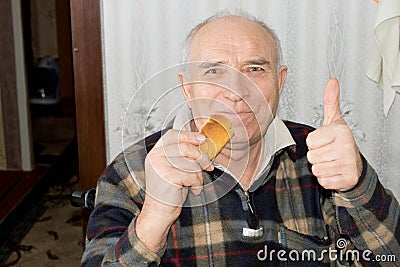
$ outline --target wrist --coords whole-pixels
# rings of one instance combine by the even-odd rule
[[[149,204],[146,200],[142,209],[136,220],[136,234],[141,242],[148,247],[151,251],[156,252],[160,250],[165,246],[167,238],[170,228],[178,216],[175,216],[176,211],[177,207],[164,206],[165,204],[157,202]]]
[[[171,224],[167,224],[158,218],[153,218],[144,214],[145,213],[140,213],[137,218],[136,223],[135,231],[138,238],[148,249],[154,252],[158,252],[165,246],[167,237]]]
[[[362,164],[363,162],[363,167],[360,178],[358,182],[355,187],[350,190],[344,192],[340,192],[334,193],[333,198],[335,206],[340,206],[350,208],[361,206],[367,204],[372,197],[375,191],[376,187],[378,183],[378,178],[376,173],[372,167],[368,163],[365,158],[361,154]]]

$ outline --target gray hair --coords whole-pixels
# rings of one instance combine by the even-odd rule
[[[230,11],[224,10],[213,15],[203,21],[195,26],[189,33],[186,38],[184,42],[183,49],[183,54],[182,63],[189,63],[190,59],[190,47],[193,39],[196,34],[201,28],[209,23],[219,19],[226,18],[234,16],[240,17],[249,21],[256,23],[268,32],[271,36],[273,40],[276,57],[277,62],[276,67],[279,68],[281,63],[283,59],[280,41],[277,35],[273,29],[272,29],[266,24],[261,20],[250,14],[244,11],[240,10]]]

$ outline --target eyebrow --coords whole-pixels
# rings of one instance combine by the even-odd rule
[[[270,63],[270,61],[264,58],[259,58],[255,59],[252,59],[244,61],[244,65],[269,65]]]
[[[208,68],[217,67],[223,65],[224,65],[227,63],[223,61],[206,61],[208,62],[203,62],[199,65],[201,69],[202,68]]]
[[[243,65],[270,65],[270,61],[265,58],[257,58],[255,59],[245,60],[243,63]],[[224,61],[220,60],[216,61],[209,61],[203,62],[198,66],[201,68],[210,68],[228,64]]]

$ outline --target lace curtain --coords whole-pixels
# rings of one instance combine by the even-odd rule
[[[383,184],[394,192],[400,200],[400,140],[397,136],[400,131],[400,101],[397,97],[386,118],[383,113],[383,93],[366,75],[369,53],[371,47],[374,21],[377,4],[372,0],[332,0],[328,1],[296,0],[280,0],[226,1],[198,0],[140,1],[120,0],[102,2],[103,21],[104,59],[108,161],[112,160],[123,148],[126,143],[120,135],[140,138],[141,121],[146,120],[146,129],[150,132],[162,127],[167,113],[183,99],[178,95],[171,95],[162,101],[158,101],[164,87],[177,85],[175,75],[169,75],[165,69],[180,63],[182,42],[191,28],[205,18],[220,10],[240,8],[262,19],[276,31],[281,40],[284,56],[284,62],[289,68],[288,76],[283,91],[278,112],[281,118],[319,127],[323,116],[322,99],[322,92],[329,77],[337,77],[341,85],[341,109],[345,119],[353,131],[361,151],[377,172]],[[157,80],[152,87],[159,85],[160,91],[139,86]],[[152,114],[150,121],[146,116],[151,110]],[[154,107],[155,99],[159,105]]]

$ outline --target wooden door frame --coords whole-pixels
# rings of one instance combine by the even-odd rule
[[[59,60],[59,84],[61,95],[62,114],[66,115],[71,115],[75,116],[74,86],[72,50],[71,21],[70,0],[55,0],[56,10],[56,16],[57,38],[57,44]]]
[[[104,112],[103,82],[101,28],[101,17],[100,0],[70,0],[72,43],[73,56],[76,117],[78,149],[79,168],[80,188],[85,189],[95,187],[99,176],[106,166],[105,125]]]
[[[0,89],[1,99],[0,97],[2,111],[0,114],[2,117],[2,128],[4,140],[1,141],[4,142],[4,153],[5,161],[2,165],[3,169],[21,170],[22,168],[21,154],[20,129],[19,121],[17,77],[16,75],[17,69],[15,57],[15,48],[14,31],[12,7],[12,1],[1,1],[0,6],[1,11],[0,20],[2,27],[2,31],[0,35],[0,58]]]

